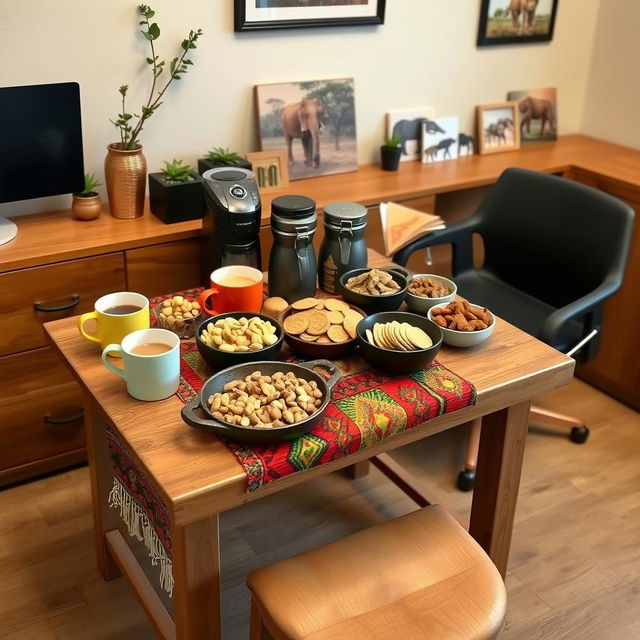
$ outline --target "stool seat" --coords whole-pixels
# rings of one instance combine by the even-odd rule
[[[441,507],[432,505],[255,571],[248,578],[248,585],[253,595],[254,609],[259,613],[263,624],[275,640],[429,640],[477,640],[496,637],[502,626],[506,608],[506,591],[499,572],[475,540]]]

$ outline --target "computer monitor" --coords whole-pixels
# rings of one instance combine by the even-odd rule
[[[84,185],[84,169],[79,84],[72,82],[24,86],[0,87],[0,116],[2,123],[0,127],[0,203],[71,193],[82,190]],[[0,237],[3,230],[13,224],[0,225]]]

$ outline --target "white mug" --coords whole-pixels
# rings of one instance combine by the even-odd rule
[[[107,345],[102,352],[102,361],[108,369],[125,379],[128,393],[134,398],[145,401],[153,401],[165,399],[176,393],[179,384],[180,362],[180,339],[175,333],[164,329],[153,328],[134,331],[124,337],[120,345],[114,344]],[[124,368],[117,367],[107,358],[110,353],[114,355],[122,354]]]

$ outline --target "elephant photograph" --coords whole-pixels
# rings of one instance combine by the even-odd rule
[[[547,41],[552,39],[558,0],[483,0],[482,4],[477,45],[506,44],[539,41]]]
[[[262,150],[285,149],[290,180],[357,170],[356,124],[355,119],[354,85],[352,78],[258,85],[255,89]]]
[[[514,91],[510,91],[507,96],[508,100],[518,102],[520,118],[521,144],[529,144],[556,140],[558,135],[557,128],[557,92],[555,88]]]
[[[520,147],[520,131],[518,105],[515,101],[486,105],[477,106],[477,138],[479,146],[478,151],[483,154],[514,150]]]

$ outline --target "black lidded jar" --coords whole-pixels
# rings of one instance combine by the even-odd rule
[[[332,294],[338,294],[338,280],[342,274],[352,269],[363,268],[367,267],[367,249],[365,237],[365,231],[367,223],[367,210],[362,204],[348,202],[337,202],[326,205],[324,209],[324,226],[325,234],[320,249],[318,263],[318,279],[320,288],[326,292]]]
[[[316,202],[306,196],[296,195],[285,195],[274,198],[271,205],[271,226],[274,242],[269,258],[269,295],[281,297],[290,303],[305,297],[312,297],[316,295],[317,263],[312,242],[317,226]]]

